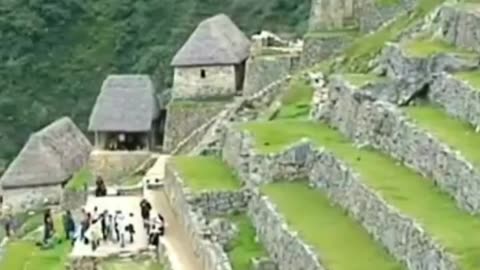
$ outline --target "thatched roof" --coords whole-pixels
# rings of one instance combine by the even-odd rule
[[[250,42],[243,32],[235,25],[229,17],[224,14],[220,14],[205,20],[200,23],[184,45],[176,54],[171,63],[172,66],[187,66],[210,65],[215,65],[236,64],[241,62],[249,56]]]
[[[70,118],[64,117],[52,123],[46,127],[30,136],[23,148],[7,169],[0,181],[3,188],[13,188],[61,184],[70,178],[72,174],[87,164],[90,152],[92,147],[89,141],[73,122]]]
[[[89,127],[89,131],[111,131],[134,132],[144,132],[150,130],[152,122],[158,115],[158,105],[153,84],[148,75],[110,75],[103,83],[100,93],[90,116]]]

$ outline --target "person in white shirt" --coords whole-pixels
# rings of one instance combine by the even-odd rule
[[[125,217],[121,211],[117,211],[115,218],[115,229],[117,236],[117,241],[119,241],[122,248],[125,247],[125,236],[126,222]]]

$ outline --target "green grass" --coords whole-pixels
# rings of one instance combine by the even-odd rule
[[[232,266],[232,270],[240,270],[251,269],[251,258],[257,257],[262,257],[267,255],[266,251],[264,250],[263,246],[255,241],[256,233],[255,229],[251,223],[248,217],[244,214],[238,214],[240,215],[231,216],[229,217],[232,222],[237,225],[238,230],[239,228],[239,233],[233,241],[233,249],[230,251],[228,253]]]
[[[403,30],[407,29],[424,18],[425,15],[432,11],[438,6],[444,2],[444,0],[419,0],[415,11],[411,14],[402,15],[387,26],[371,34],[358,38],[345,52],[346,59],[342,65],[343,69],[348,71],[365,73],[369,71],[368,62],[380,52],[387,42],[391,41],[395,41]],[[377,0],[380,1],[389,1],[387,0]]]
[[[171,159],[175,167],[178,171],[187,186],[196,191],[209,190],[236,190],[240,188],[240,182],[232,170],[222,161],[216,157],[198,156],[191,157],[189,156],[176,156]]]
[[[473,127],[467,123],[456,119],[447,115],[443,110],[435,106],[427,105],[417,106],[408,107],[405,109],[408,115],[421,127],[433,133],[435,137],[459,151],[470,161],[480,166],[480,152],[477,150],[480,149],[480,134],[476,133]]]
[[[472,86],[478,89],[480,89],[480,71],[478,70],[474,70],[476,71],[468,71],[455,73],[454,76],[455,77],[460,80],[467,82]]]
[[[304,137],[310,138],[319,145],[323,145],[359,173],[365,183],[379,192],[386,201],[417,221],[449,251],[456,255],[462,269],[480,269],[480,219],[458,209],[455,202],[447,195],[439,190],[432,181],[425,178],[404,166],[397,165],[397,161],[379,152],[368,149],[358,149],[347,139],[338,132],[328,127],[324,124],[302,121],[283,120],[263,123],[252,123],[244,124],[243,128],[251,131],[256,138],[258,150],[262,152],[275,152],[280,150]],[[448,129],[454,129],[456,126],[448,126]],[[288,197],[290,203],[295,201]]]
[[[36,246],[34,242],[25,240],[15,240],[9,242],[6,247],[4,256],[2,260],[0,260],[0,269],[17,270],[61,270],[65,269],[65,263],[71,248],[69,241],[63,241],[52,249],[47,250],[43,250]],[[55,227],[59,236],[63,237],[64,233],[60,217],[55,217]]]
[[[380,81],[381,80],[386,79],[372,74],[348,73],[342,75],[344,79],[345,79],[352,84],[357,87],[362,87],[366,85],[368,83],[375,83]]]
[[[71,180],[69,181],[68,182],[65,188],[69,190],[76,191],[81,191],[90,184],[92,183],[94,177],[91,171],[85,168],[84,168],[79,171],[75,173]]]
[[[449,53],[461,57],[469,58],[476,57],[475,53],[470,52],[466,50],[460,49],[450,44],[445,41],[428,36],[418,37],[419,38],[409,40],[402,45],[407,55],[412,57],[427,58],[438,54],[445,53]]]
[[[327,269],[336,270],[359,270],[376,269],[380,270],[391,269],[405,269],[390,256],[380,245],[376,243],[362,227],[352,219],[348,217],[342,209],[332,206],[326,196],[320,191],[309,188],[307,183],[299,182],[277,183],[263,187],[263,191],[278,207],[292,229],[299,232],[304,241],[312,245],[318,252],[322,263]]]
[[[149,262],[150,261],[145,262],[127,261],[106,261],[101,264],[101,270],[162,270],[163,268],[162,266],[157,263]]]
[[[281,100],[282,106],[275,118],[303,118],[307,116],[309,112],[310,108],[310,104],[313,94],[314,90],[307,80],[304,78],[299,76],[295,76],[290,83],[289,88],[282,98]]]
[[[306,33],[305,37],[306,39],[311,38],[315,39],[319,38],[323,39],[324,38],[348,37],[356,37],[360,35],[360,33],[358,27],[347,27],[343,28],[325,31],[320,31],[310,32]]]

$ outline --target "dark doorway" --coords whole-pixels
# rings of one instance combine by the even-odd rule
[[[246,61],[245,59],[243,62],[237,65],[235,65],[235,73],[236,91],[236,95],[240,95],[239,96],[243,94],[243,89],[245,76],[245,72],[246,68],[245,69]]]

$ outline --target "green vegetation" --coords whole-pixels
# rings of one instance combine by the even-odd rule
[[[331,38],[347,36],[354,37],[358,37],[360,34],[358,27],[346,27],[344,28],[331,30],[323,31],[309,32],[303,37],[307,39],[310,38],[315,38],[313,39],[320,38]]]
[[[478,150],[480,147],[480,134],[476,133],[473,127],[467,123],[456,119],[447,115],[443,110],[435,106],[429,105],[417,106],[407,107],[406,110],[407,114],[417,122],[419,126],[431,132],[439,139],[453,148],[460,151],[469,161],[473,162],[477,165],[480,165],[480,154]]]
[[[379,77],[375,75],[371,74],[351,73],[347,73],[349,74],[344,74],[342,75],[346,80],[352,84],[357,87],[362,87],[366,85],[368,83],[375,83],[380,81],[386,79],[386,78]]]
[[[314,90],[306,79],[300,76],[296,76],[291,80],[289,88],[282,98],[281,100],[282,106],[280,110],[276,116],[276,118],[301,118],[307,116],[309,112],[310,108],[310,104],[313,94]]]
[[[232,250],[228,252],[229,257],[232,264],[232,270],[239,270],[250,269],[251,258],[258,257],[267,256],[266,252],[263,248],[263,246],[255,241],[256,233],[255,229],[251,223],[248,217],[244,214],[238,214],[240,215],[231,216],[230,220],[237,225],[239,232],[238,236],[234,239],[233,248]]]
[[[70,242],[64,241],[54,246],[54,248],[44,250],[37,246],[31,241],[22,239],[17,241],[11,241],[6,245],[4,257],[0,261],[0,269],[17,270],[64,270],[66,260],[71,248]],[[55,217],[55,227],[57,231],[57,234],[63,237],[63,229],[60,217]]]
[[[437,54],[444,53],[449,53],[453,54],[457,56],[468,58],[476,57],[475,53],[460,49],[450,44],[443,40],[439,39],[433,38],[429,35],[425,36],[419,37],[418,38],[407,41],[403,46],[407,55],[414,57],[426,58]]]
[[[69,181],[68,182],[65,188],[69,190],[76,191],[81,191],[91,183],[92,183],[94,177],[91,171],[86,168],[84,168],[75,173],[71,180]]]
[[[32,132],[39,129],[60,116],[69,115],[84,131],[92,107],[103,80],[109,73],[151,73],[161,89],[170,85],[172,77],[169,64],[174,54],[186,40],[191,32],[202,19],[220,12],[228,14],[249,35],[262,29],[300,35],[306,30],[310,1],[300,0],[276,0],[268,1],[246,0],[119,0],[114,2],[105,0],[70,0],[60,1],[38,0],[2,1],[0,27],[1,42],[0,47],[0,78],[0,145],[0,160],[9,160],[16,154]]]
[[[388,41],[395,41],[403,30],[407,29],[424,18],[424,16],[435,9],[439,5],[445,1],[443,0],[419,0],[416,9],[413,13],[401,16],[387,26],[371,34],[358,38],[345,53],[346,60],[343,62],[342,66],[344,70],[352,72],[358,72],[365,73],[369,71],[368,64],[369,60],[379,53]],[[389,0],[377,0],[384,2]]]
[[[195,191],[210,190],[235,190],[240,188],[240,182],[231,169],[221,160],[215,157],[201,156],[176,156],[171,158],[173,164],[180,174],[188,187]]]
[[[130,261],[106,261],[101,264],[101,269],[104,270],[163,270],[162,266],[156,263],[151,262],[147,261],[142,262]]]
[[[311,138],[317,144],[325,147],[332,152],[359,173],[365,183],[379,192],[386,201],[417,221],[449,251],[456,255],[462,269],[478,269],[480,265],[479,257],[480,253],[480,219],[458,209],[455,202],[447,195],[439,190],[434,183],[404,166],[397,165],[397,161],[381,153],[368,149],[358,149],[347,139],[338,132],[323,124],[304,121],[283,120],[263,123],[253,123],[245,124],[244,127],[252,132],[256,138],[259,150],[263,152],[278,151],[303,137]],[[453,130],[457,127],[446,124],[449,130]],[[289,198],[289,203],[296,201]],[[437,123],[437,127],[445,125]]]
[[[478,70],[474,70],[476,71],[467,71],[455,73],[454,76],[458,79],[464,81],[468,83],[472,86],[478,89],[480,89],[480,71]]]
[[[320,191],[309,188],[306,182],[291,182],[289,183],[277,183],[266,186],[262,189],[276,205],[285,217],[291,228],[298,232],[306,242],[316,248],[323,264],[326,268],[334,270],[405,269],[400,264],[375,242],[361,226],[355,222],[341,209],[331,205],[327,197]]]

